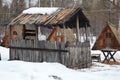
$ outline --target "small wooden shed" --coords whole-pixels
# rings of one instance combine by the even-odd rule
[[[59,9],[53,13],[51,14],[24,14],[22,13],[16,17],[16,18],[11,21],[9,29],[10,33],[9,39],[10,43],[9,45],[10,51],[10,60],[14,60],[16,59],[25,61],[40,62],[46,61],[49,62],[58,62],[63,64],[67,66],[68,67],[78,67],[76,68],[90,67],[92,63],[90,51],[90,44],[88,40],[87,39],[87,35],[85,36],[85,40],[80,42],[80,29],[82,33],[81,34],[87,34],[87,27],[88,29],[90,26],[89,21],[80,8],[76,8],[74,9],[66,8],[68,9],[62,8],[64,9]],[[76,38],[71,39],[72,35],[70,38],[66,36],[70,31],[73,36],[72,30],[74,27],[76,30],[74,34],[76,34]],[[39,40],[38,37],[43,31],[43,34],[47,32],[48,34],[44,35],[47,37],[47,40]],[[54,36],[54,33],[55,35],[57,31],[57,33],[61,32],[60,33],[57,37],[61,37],[61,41],[59,43],[59,40],[53,40]],[[17,37],[14,36],[18,35],[17,36]],[[52,34],[52,38],[51,36]]]
[[[93,47],[92,50],[99,50],[107,48],[115,49],[120,50],[120,34],[117,29],[113,24],[109,23],[107,23],[100,34]]]

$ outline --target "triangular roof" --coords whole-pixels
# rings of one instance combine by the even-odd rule
[[[112,37],[110,39],[111,43],[110,41],[110,47],[108,48],[116,49],[120,50],[120,35],[117,29],[113,24],[109,23],[103,28],[103,29],[95,43],[92,49],[93,50],[100,50],[108,47],[106,44],[106,33],[109,31],[111,33]]]
[[[75,27],[76,25],[76,18],[79,14],[79,19],[80,27],[84,27],[88,26],[86,27],[90,26],[89,21],[85,15],[82,11],[82,9],[80,8],[76,8],[70,9],[72,8],[68,8],[66,9],[62,9],[55,14],[51,16],[53,17],[49,19],[44,22],[43,24],[48,25],[61,25],[65,23],[67,26],[71,27]]]

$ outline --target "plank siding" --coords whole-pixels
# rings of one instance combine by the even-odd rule
[[[59,43],[55,41],[43,41],[27,40],[11,40],[10,49],[10,60],[19,60],[31,62],[44,62],[42,61],[51,62],[58,62],[67,66],[68,67],[75,68],[79,68],[90,67],[92,63],[91,59],[90,50],[89,42],[81,43],[77,43],[77,45],[75,46],[76,43],[72,43],[67,46],[68,47],[65,47],[65,43]]]

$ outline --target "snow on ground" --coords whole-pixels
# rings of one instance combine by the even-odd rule
[[[24,14],[51,14],[59,9],[56,7],[33,7],[31,8],[30,8],[26,10],[23,11]]]
[[[4,61],[0,62],[0,80],[10,80],[8,79],[13,80],[91,80],[97,77],[91,74],[88,73],[90,72],[81,72],[83,71],[69,69],[62,65],[58,63],[33,63],[18,61]],[[105,79],[103,77],[99,77],[99,79],[97,80],[101,80]]]
[[[9,50],[10,49],[6,48],[0,46],[0,52],[2,60],[3,60],[7,61],[9,58]]]
[[[26,62],[20,61],[1,61],[0,64],[0,80],[10,80],[8,79],[13,80],[119,80],[120,78],[120,65],[107,65],[98,63],[94,63],[95,65],[90,68],[77,70],[67,68],[63,65],[58,63],[45,63],[47,62],[39,63]]]
[[[96,62],[93,62],[93,66],[89,67],[91,68],[81,69],[76,69],[78,70],[68,68],[63,65],[59,63],[45,63],[47,62],[39,63],[28,62],[20,61],[7,61],[9,58],[9,49],[7,48],[0,47],[0,52],[2,56],[2,61],[0,61],[0,80],[120,80],[120,65],[108,65]],[[93,53],[102,53],[99,51],[90,51]],[[116,54],[115,57],[119,59],[116,60],[119,60],[120,58],[120,56]],[[120,54],[120,52],[117,53]],[[104,58],[103,55],[102,58]]]

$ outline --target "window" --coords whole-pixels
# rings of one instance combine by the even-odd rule
[[[15,31],[13,31],[13,35],[17,35],[17,32]]]
[[[110,32],[107,32],[106,34],[106,38],[111,38],[112,36]]]

